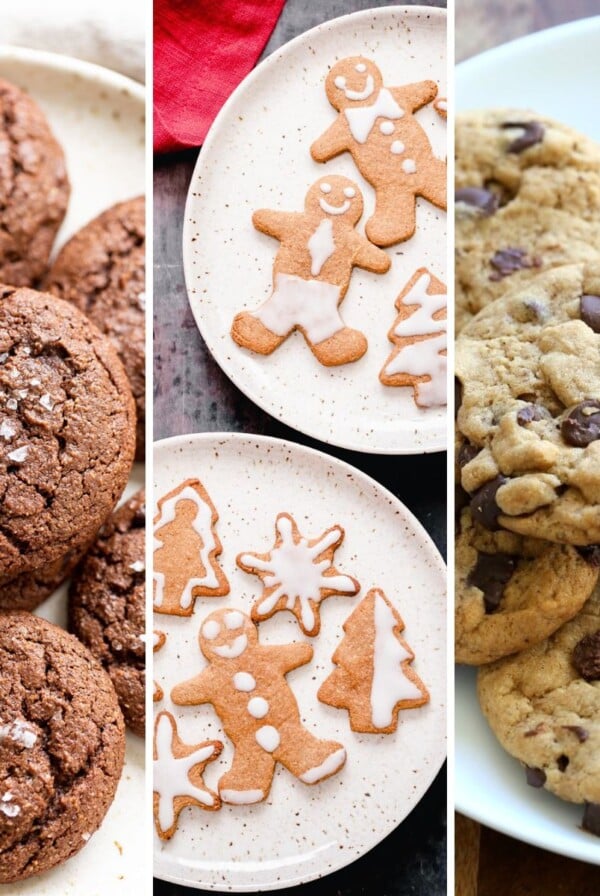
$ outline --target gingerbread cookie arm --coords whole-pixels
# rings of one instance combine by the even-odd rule
[[[389,270],[391,263],[390,259],[386,252],[373,244],[368,240],[357,234],[357,253],[354,258],[354,263],[356,266],[375,273],[385,273]]]
[[[273,646],[268,646],[269,654],[284,674],[310,662],[313,656],[313,649],[309,644],[300,642],[295,642],[280,648]]]
[[[193,678],[176,685],[171,691],[171,700],[178,705],[199,705],[212,702],[215,698],[215,694],[213,686],[213,676],[210,669],[206,669],[198,675]]]
[[[434,81],[427,80],[427,81],[418,82],[400,87],[389,88],[394,98],[402,108],[412,111],[416,111],[429,103],[436,98],[438,92],[438,88]]]
[[[313,159],[318,162],[325,162],[347,150],[349,143],[349,134],[347,125],[344,117],[340,115],[326,131],[318,138],[313,143],[310,148],[310,152]]]
[[[295,230],[299,221],[302,217],[302,214],[266,209],[260,209],[255,211],[252,217],[252,221],[255,228],[264,233],[277,239],[281,240],[288,234]]]

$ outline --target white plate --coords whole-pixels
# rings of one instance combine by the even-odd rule
[[[480,55],[458,66],[456,74],[456,96],[458,109],[506,106],[531,109],[554,117],[600,140],[600,119],[589,112],[595,102],[593,92],[600,79],[600,16],[531,35]],[[501,749],[480,712],[475,691],[474,670],[458,669],[456,683],[456,742],[455,801],[459,811],[511,836],[561,854],[600,865],[600,840],[580,830],[582,808],[560,801],[545,791],[527,787],[521,766]]]
[[[379,276],[355,269],[341,311],[346,324],[360,328],[368,337],[369,350],[359,362],[326,369],[315,359],[298,331],[268,358],[237,347],[229,333],[236,312],[257,307],[271,292],[273,261],[278,243],[253,229],[251,213],[259,207],[302,211],[308,186],[327,173],[341,173],[358,182],[365,198],[365,212],[357,230],[361,231],[374,208],[373,190],[361,177],[347,153],[323,165],[311,160],[309,145],[333,122],[335,114],[324,93],[324,77],[336,59],[361,53],[376,60],[390,86],[433,78],[440,86],[440,96],[446,96],[446,10],[427,7],[388,7],[353,14],[319,25],[272,54],[245,79],[221,110],[202,148],[188,193],[183,236],[183,257],[189,301],[198,326],[214,358],[229,377],[249,398],[282,422],[330,444],[373,453],[413,454],[444,449],[446,441],[445,409],[419,410],[413,400],[411,388],[384,387],[377,377],[392,348],[386,336],[395,319],[394,300],[416,269],[424,265],[445,281],[446,259],[446,213],[419,199],[416,236],[388,250],[394,264],[386,275]],[[439,157],[446,156],[446,125],[429,106],[416,114]]]
[[[176,716],[184,740],[193,744],[207,736],[222,738],[227,745],[221,758],[207,767],[206,782],[212,787],[231,762],[232,751],[212,707],[176,707],[168,696],[173,685],[197,673],[205,663],[196,641],[202,619],[216,607],[235,606],[248,610],[260,590],[258,579],[236,568],[235,557],[242,550],[267,551],[273,541],[275,515],[284,510],[294,515],[305,534],[314,537],[336,522],[345,527],[345,539],[335,556],[336,567],[360,580],[363,589],[356,598],[334,597],[322,604],[322,633],[309,640],[315,651],[313,662],[289,676],[308,728],[345,744],[349,757],[343,770],[322,784],[308,788],[279,765],[268,800],[248,807],[225,806],[215,814],[192,808],[181,813],[179,829],[170,842],[155,841],[155,876],[201,888],[245,892],[276,889],[323,876],[357,859],[393,830],[418,802],[439,770],[445,754],[446,637],[445,566],[427,534],[400,501],[363,473],[321,453],[286,441],[236,434],[205,434],[164,440],[155,445],[155,496],[163,495],[189,477],[200,477],[220,514],[217,529],[224,549],[220,562],[232,589],[225,599],[197,599],[194,615],[186,619],[155,614],[155,628],[168,633],[166,646],[155,654],[155,677],[167,696],[155,707],[168,709]],[[401,713],[397,731],[390,735],[357,735],[350,731],[347,713],[318,703],[314,694],[331,669],[331,655],[341,636],[341,625],[361,598],[373,586],[381,587],[398,608],[406,624],[405,637],[416,654],[415,669],[432,693],[428,705]],[[259,626],[261,641],[281,643],[304,640],[296,621],[289,613],[279,613]]]
[[[100,67],[73,59],[37,51],[1,46],[0,51],[0,76],[27,90],[41,106],[65,151],[72,192],[68,214],[59,235],[59,244],[94,216],[115,202],[143,193],[145,186],[144,119],[144,88],[132,81]],[[126,766],[115,799],[100,829],[80,853],[63,865],[50,872],[10,886],[11,896],[101,896],[107,893],[141,893],[147,876],[140,858],[143,854],[146,833],[143,826],[131,824],[132,812],[144,807],[144,740],[127,733]],[[66,623],[66,586],[62,586],[38,611],[39,615],[63,627]],[[136,463],[125,494],[130,495],[144,485],[143,465]]]

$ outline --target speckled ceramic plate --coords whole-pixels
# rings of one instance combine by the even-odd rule
[[[293,615],[281,612],[259,625],[263,644],[309,640],[315,651],[313,662],[287,676],[300,704],[302,718],[312,731],[345,744],[349,757],[342,771],[321,784],[307,787],[278,765],[268,800],[252,806],[225,806],[214,814],[190,807],[181,813],[179,829],[170,842],[155,841],[155,875],[163,879],[202,888],[244,892],[277,889],[328,874],[364,854],[397,826],[419,801],[440,767],[445,754],[446,635],[445,566],[427,534],[400,501],[374,481],[348,465],[313,450],[289,442],[237,434],[207,434],[170,439],[155,444],[155,496],[162,496],[189,477],[200,477],[219,512],[217,531],[223,546],[221,565],[232,587],[228,597],[197,599],[193,616],[186,618],[155,614],[155,628],[167,633],[167,644],[155,654],[155,676],[166,696],[156,707],[174,712],[183,739],[190,744],[205,738],[223,738],[226,746],[221,758],[208,766],[204,778],[212,788],[231,763],[232,748],[212,707],[176,707],[168,697],[173,685],[198,673],[206,663],[196,642],[202,618],[218,607],[233,606],[248,611],[261,592],[259,579],[237,568],[235,558],[240,551],[268,551],[273,542],[275,517],[283,510],[293,515],[306,536],[315,537],[337,522],[345,528],[345,539],[334,558],[338,569],[357,578],[363,587],[358,597],[332,597],[321,605],[322,630],[316,638],[305,639]],[[382,588],[406,623],[404,634],[415,654],[415,669],[432,694],[429,705],[401,712],[397,731],[389,735],[360,735],[350,732],[347,713],[318,703],[315,691],[332,669],[331,656],[341,637],[341,625],[370,588]]]
[[[515,838],[532,843],[544,849],[600,865],[600,839],[580,830],[581,808],[559,800],[546,791],[528,788],[520,765],[502,750],[485,721],[477,702],[474,670],[460,668],[456,680],[456,763],[455,786],[456,804],[460,811]],[[533,109],[554,117],[600,140],[600,118],[589,114],[589,94],[581,86],[600,82],[600,20],[600,16],[533,34],[477,56],[458,66],[456,77],[457,107],[464,109],[492,106],[516,106]],[[560,66],[553,65],[556,58],[561,60]]]
[[[253,229],[251,216],[259,208],[302,211],[307,188],[322,175],[340,173],[357,181],[363,193],[366,207],[357,231],[361,232],[374,207],[373,190],[361,177],[347,153],[323,165],[312,161],[308,147],[335,119],[335,113],[325,96],[324,79],[334,60],[361,53],[375,60],[391,86],[431,78],[440,85],[440,96],[446,96],[446,10],[428,7],[388,7],[353,14],[319,25],[272,54],[245,79],[221,110],[203,146],[190,186],[185,214],[183,254],[187,288],[193,314],[211,353],[228,376],[250,399],[281,421],[324,442],[367,452],[407,454],[443,450],[446,442],[445,409],[418,409],[413,400],[413,389],[383,386],[377,377],[392,348],[386,336],[396,317],[394,300],[418,267],[425,266],[445,281],[446,261],[446,213],[419,199],[416,236],[388,250],[393,264],[387,275],[379,276],[355,269],[340,311],[347,325],[358,328],[368,337],[369,349],[360,361],[335,368],[322,367],[297,331],[269,357],[261,356],[236,346],[229,333],[236,312],[258,307],[271,292],[273,260],[279,243]],[[439,157],[446,156],[446,125],[429,106],[416,114]]]
[[[28,91],[43,108],[57,137],[65,150],[72,191],[69,211],[58,238],[58,245],[91,218],[115,202],[142,193],[145,187],[144,124],[144,90],[142,86],[106,69],[66,57],[18,48],[0,46],[0,75]],[[127,733],[126,764],[115,800],[102,826],[82,851],[67,863],[50,872],[8,887],[12,896],[103,896],[107,893],[139,893],[150,881],[140,859],[144,851],[145,832],[142,825],[131,825],[132,811],[142,812],[144,800],[144,741]],[[66,625],[66,585],[39,608],[38,614],[59,625]],[[125,494],[130,495],[144,485],[144,466],[136,464]]]

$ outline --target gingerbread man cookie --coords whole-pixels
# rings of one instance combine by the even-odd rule
[[[171,693],[173,703],[192,706],[209,703],[213,705],[235,750],[232,766],[219,780],[218,789],[223,803],[242,805],[260,802],[268,796],[277,763],[281,764],[303,783],[316,784],[338,772],[345,763],[346,753],[342,744],[317,738],[303,726],[295,697],[285,678],[286,674],[310,661],[314,652],[308,644],[265,645],[259,644],[257,628],[250,618],[238,610],[222,609],[210,614],[203,623],[199,635],[200,648],[209,665],[196,677],[176,686]]]
[[[400,634],[405,627],[400,615],[381,590],[372,588],[343,625],[345,635],[332,657],[336,667],[319,688],[318,699],[325,704],[348,710],[352,731],[364,733],[391,733],[397,729],[399,711],[420,706],[429,701],[429,693],[411,665],[414,655]]]
[[[218,795],[206,787],[202,777],[207,763],[217,758],[223,749],[223,744],[219,741],[208,741],[195,745],[187,745],[178,736],[176,719],[169,713],[165,711],[158,714],[155,724],[153,782],[154,791],[153,804],[156,830],[161,840],[169,840],[176,831],[180,812],[188,806],[197,806],[206,810],[218,810],[221,806],[221,801]]]
[[[344,529],[338,525],[332,527],[317,538],[310,540],[302,536],[293,517],[286,513],[280,513],[275,522],[276,538],[273,548],[265,554],[245,553],[238,555],[237,564],[245,571],[259,576],[263,583],[263,594],[253,606],[251,615],[254,622],[265,620],[281,610],[288,610],[295,615],[304,634],[313,637],[320,632],[320,604],[325,598],[336,595],[354,595],[361,589],[358,581],[352,577],[341,573],[333,566],[333,556],[345,537]]]
[[[159,613],[189,617],[193,611],[194,598],[201,596],[217,597],[229,594],[229,584],[216,559],[223,550],[215,528],[219,515],[200,480],[188,479],[158,501],[158,513],[154,521],[154,610]]]
[[[387,337],[395,346],[379,375],[380,381],[387,386],[413,386],[415,403],[422,408],[444,406],[447,402],[446,361],[447,339],[447,293],[445,285],[424,268],[419,268],[395,301],[399,316]]]
[[[354,229],[363,212],[363,197],[356,183],[344,177],[329,174],[313,184],[306,196],[304,212],[285,212],[265,209],[254,212],[253,223],[257,229],[279,240],[281,245],[274,262],[272,295],[257,310],[240,312],[233,321],[231,335],[238,345],[264,355],[270,354],[281,345],[294,330],[300,330],[316,358],[327,367],[357,361],[367,351],[367,341],[362,333],[346,326],[340,315],[339,306],[348,289],[353,266],[383,274],[390,268],[390,258]]]
[[[371,60],[358,56],[344,59],[335,64],[327,76],[325,87],[329,102],[339,113],[337,119],[311,146],[312,157],[318,162],[325,162],[346,151],[350,152],[360,173],[375,188],[376,208],[365,229],[368,239],[379,246],[388,246],[409,239],[415,231],[416,196],[422,196],[439,208],[446,209],[446,164],[434,155],[426,134],[412,113],[436,98],[437,86],[433,81],[424,81],[400,87],[384,87],[381,72]]]

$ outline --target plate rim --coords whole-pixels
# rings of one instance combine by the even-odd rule
[[[475,107],[460,102],[461,82],[477,74],[482,66],[488,65],[492,61],[509,59],[516,51],[519,55],[530,48],[539,48],[550,43],[555,44],[588,32],[592,26],[595,32],[600,30],[600,15],[594,15],[564,23],[521,36],[472,56],[458,63],[455,68],[455,91],[457,102],[457,111],[467,111]],[[475,806],[457,786],[456,775],[454,781],[454,808],[462,814],[509,837],[559,855],[585,862],[592,865],[600,865],[600,849],[596,858],[593,854],[595,843],[588,843],[583,837],[581,851],[575,845],[550,846],[534,828],[518,832],[507,824],[486,813],[485,809],[489,804],[482,801]],[[455,730],[455,753],[458,744]],[[513,757],[514,763],[519,761]]]
[[[387,500],[400,507],[409,519],[427,552],[429,561],[445,582],[447,595],[447,567],[439,550],[423,525],[403,502],[387,488],[371,476],[349,463],[318,449],[287,439],[267,435],[238,432],[204,431],[206,432],[181,434],[164,438],[153,443],[153,451],[174,449],[183,444],[196,443],[205,444],[213,442],[252,443],[281,450],[297,451],[320,462],[324,461],[346,473],[350,473],[361,484],[376,488]],[[293,879],[261,885],[260,892],[274,891],[324,878],[345,868],[362,858],[400,827],[417,807],[431,787],[448,758],[446,730],[439,763],[435,762],[429,770],[428,782],[421,795],[399,823],[379,836],[367,849],[332,868],[307,875],[300,874]],[[222,884],[206,882],[197,883],[175,874],[168,874],[156,868],[158,854],[154,853],[153,875],[160,880],[207,891],[218,891]],[[234,893],[257,892],[256,887],[250,882],[246,884],[227,884],[227,891]],[[447,687],[443,708],[448,723]],[[447,637],[444,642],[447,647]]]
[[[432,443],[425,448],[408,445],[397,447],[383,447],[371,444],[364,445],[356,441],[334,438],[301,425],[301,421],[293,421],[280,414],[276,416],[269,408],[265,407],[265,402],[252,395],[245,382],[237,382],[215,356],[210,347],[191,300],[192,271],[187,249],[191,242],[191,206],[194,199],[194,186],[204,166],[203,160],[218,140],[221,123],[226,120],[230,109],[243,91],[252,86],[255,80],[262,77],[280,56],[318,32],[335,24],[390,15],[426,15],[432,18],[447,21],[447,8],[424,5],[410,6],[395,4],[389,6],[375,7],[338,16],[320,23],[283,44],[259,62],[246,76],[229,96],[217,114],[199,150],[186,196],[181,244],[184,276],[187,300],[197,328],[212,359],[233,385],[243,393],[245,397],[275,420],[309,437],[314,438],[324,444],[372,455],[415,456],[445,452],[448,446],[447,421],[440,421],[439,431]]]

